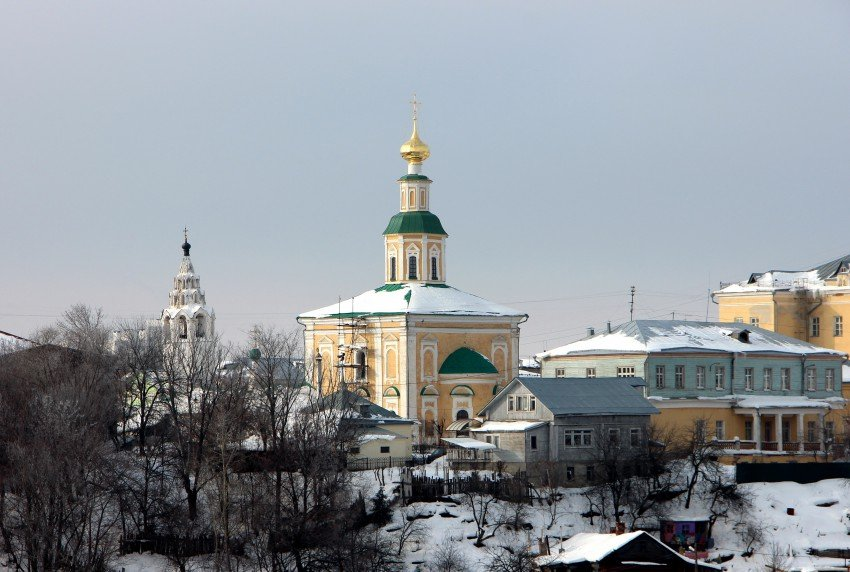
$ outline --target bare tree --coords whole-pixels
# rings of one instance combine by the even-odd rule
[[[752,556],[755,550],[761,546],[764,541],[764,529],[759,523],[753,522],[741,523],[742,525],[739,530],[739,535],[745,547],[745,550],[743,556],[747,557]]]
[[[701,479],[720,470],[718,460],[720,449],[717,441],[707,437],[706,431],[708,419],[703,417],[694,420],[691,425],[683,429],[679,439],[678,448],[679,456],[687,469],[686,480],[686,496],[684,508],[689,508],[695,488]]]
[[[534,562],[535,554],[533,554],[527,544],[513,545],[515,546],[504,545],[487,550],[491,557],[487,569],[491,572],[531,572],[537,569]]]
[[[499,528],[503,525],[503,521],[495,518],[498,499],[486,490],[477,473],[473,473],[466,489],[462,494],[464,506],[471,512],[476,528],[475,546],[479,547],[484,546],[484,541],[495,536]],[[494,520],[490,524],[490,519]]]
[[[787,551],[787,547],[776,541],[772,541],[767,546],[767,553],[765,557],[765,570],[772,572],[785,572],[789,562],[790,558]]]
[[[420,543],[429,537],[429,529],[422,519],[423,511],[420,507],[408,506],[399,511],[400,520],[399,527],[395,532],[397,550],[396,553],[399,557],[410,543]]]
[[[446,538],[442,543],[437,546],[432,557],[427,565],[427,569],[431,572],[468,572],[470,569],[470,565],[467,559],[460,550],[457,544],[450,539]]]
[[[546,529],[551,529],[556,523],[562,511],[560,504],[564,496],[561,490],[568,483],[565,464],[552,461],[539,461],[533,465],[533,472],[539,476],[540,484],[537,490],[539,500],[546,505],[549,522]]]

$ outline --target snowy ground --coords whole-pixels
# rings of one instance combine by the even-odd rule
[[[763,570],[772,543],[776,543],[787,558],[784,569],[788,571],[847,570],[844,559],[811,557],[806,553],[809,548],[842,548],[850,550],[850,487],[846,481],[835,479],[805,485],[787,482],[779,483],[755,483],[740,486],[752,495],[753,505],[750,518],[765,529],[765,540],[750,558],[741,557],[744,547],[735,522],[718,521],[714,530],[715,548],[710,551],[710,558],[722,554],[733,554],[733,558],[722,565],[731,572]],[[460,504],[446,502],[424,503],[412,507],[432,516],[421,520],[427,530],[427,537],[413,546],[405,556],[409,570],[425,569],[424,564],[442,542],[452,542],[465,556],[472,571],[485,571],[491,556],[489,552],[503,545],[514,547],[529,543],[535,551],[541,531],[553,538],[552,545],[556,542],[555,537],[568,537],[580,532],[600,532],[598,518],[593,526],[579,514],[587,510],[586,501],[577,489],[565,489],[557,524],[546,531],[549,518],[547,507],[536,505],[530,508],[528,520],[533,529],[517,531],[500,530],[494,538],[487,540],[485,548],[477,548],[469,538],[476,530],[470,511]],[[133,555],[120,558],[115,563],[115,569],[127,572],[139,572],[143,570],[169,570],[164,558],[150,555]],[[365,498],[371,498],[380,487],[374,471],[357,473],[356,478]],[[399,480],[399,469],[384,470],[385,489],[389,495],[395,489]],[[386,529],[397,528],[401,518],[399,507],[395,507],[395,520]],[[428,468],[433,474],[443,474],[440,460]],[[794,508],[794,516],[787,515],[787,508]]]

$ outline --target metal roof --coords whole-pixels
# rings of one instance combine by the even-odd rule
[[[555,415],[652,415],[660,412],[632,384],[641,378],[551,378],[519,377],[515,380],[525,387]]]

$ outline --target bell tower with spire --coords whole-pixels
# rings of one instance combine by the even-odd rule
[[[386,284],[401,283],[429,283],[446,284],[445,243],[447,235],[438,217],[430,211],[430,179],[422,173],[422,164],[430,155],[430,148],[420,138],[418,130],[418,103],[414,95],[413,104],[413,129],[411,137],[400,147],[400,154],[408,164],[407,173],[399,179],[399,212],[393,216],[384,232],[385,252],[385,280]]]
[[[205,338],[211,338],[214,334],[215,312],[206,305],[205,293],[200,287],[200,277],[196,274],[189,254],[191,247],[188,241],[188,231],[184,227],[184,241],[182,245],[183,255],[178,272],[173,281],[173,287],[169,294],[169,305],[162,312],[160,320],[165,340],[189,340]]]

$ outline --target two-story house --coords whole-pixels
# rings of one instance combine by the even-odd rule
[[[740,450],[741,454],[767,451],[814,458],[835,440],[841,440],[844,435],[836,435],[845,402],[841,394],[841,373],[846,354],[753,326],[736,323],[709,323],[661,320],[637,320],[564,346],[538,354],[544,376],[561,377],[645,377],[647,395],[661,412],[658,422],[671,427],[690,428],[696,423],[703,424],[706,435],[727,443],[729,450]]]
[[[484,423],[470,430],[471,437],[494,446],[494,457],[504,462],[509,469],[522,469],[534,474],[536,462],[554,461],[565,464],[567,478],[577,484],[593,480],[602,444],[616,443],[621,447],[637,449],[645,446],[650,418],[659,411],[642,395],[643,380],[636,378],[628,379],[604,378],[592,379],[516,377],[478,413]]]

